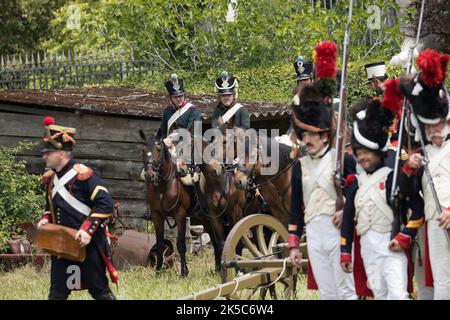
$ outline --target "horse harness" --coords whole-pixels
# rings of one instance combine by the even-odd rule
[[[257,178],[255,174],[256,168],[256,164],[253,164],[251,169],[246,168],[243,164],[237,164],[236,169],[242,172],[246,175],[248,182],[249,186],[247,188],[250,192],[255,191],[265,185],[270,183],[279,177],[293,166],[300,158],[296,158],[296,159],[283,169],[273,176],[265,181],[258,184],[256,182]],[[285,211],[285,212],[289,213],[289,210],[285,207],[284,202],[286,194],[290,186],[288,185],[281,194],[281,205]],[[262,198],[263,204],[265,201],[260,193],[258,192],[260,197]]]

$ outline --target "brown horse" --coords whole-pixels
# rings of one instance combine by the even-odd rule
[[[141,129],[140,134],[144,141],[143,156],[145,175],[147,190],[147,200],[151,210],[151,218],[155,228],[156,234],[157,262],[155,271],[160,272],[163,264],[164,234],[164,222],[168,216],[174,217],[177,227],[177,248],[180,256],[181,268],[181,276],[186,277],[189,272],[186,261],[186,245],[185,241],[186,229],[186,220],[188,213],[192,211],[194,204],[188,190],[180,181],[177,176],[177,171],[176,164],[172,161],[170,153],[167,147],[161,139],[159,131],[156,135],[150,135],[148,139]]]
[[[246,197],[245,191],[237,188],[235,182],[232,166],[226,164],[225,157],[221,154],[213,156],[208,162],[204,161],[200,167],[205,177],[206,200],[208,205],[208,214],[210,222],[209,231],[214,248],[216,272],[220,271],[221,267],[221,258],[223,247],[228,231],[227,226],[233,226],[244,216],[245,212],[249,207]],[[219,153],[226,149],[225,142],[217,148],[222,148]],[[206,142],[203,142],[203,151],[206,146]]]
[[[253,147],[246,144],[246,154],[244,163],[239,164],[234,173],[237,187],[248,191],[257,190],[270,208],[271,214],[287,227],[290,213],[291,197],[291,182],[292,168],[297,159],[291,160],[290,155],[291,147],[281,144],[270,138],[261,135],[258,141],[259,146]],[[275,159],[271,159],[272,153],[272,145],[278,148],[278,167],[277,172],[269,175],[262,175],[262,169],[267,165],[272,164]],[[267,152],[261,156],[259,152],[262,141],[267,147]],[[253,164],[249,162],[251,153],[257,161]]]

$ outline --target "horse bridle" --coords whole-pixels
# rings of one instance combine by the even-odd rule
[[[256,189],[262,186],[271,182],[280,176],[291,167],[300,159],[296,158],[287,166],[272,177],[269,179],[259,184],[256,184],[256,174],[255,176],[256,168],[256,164],[253,164],[253,165],[251,169],[247,169],[243,164],[238,164],[236,169],[242,172],[246,175],[248,182],[247,190],[248,189]]]
[[[160,172],[161,168],[162,162],[161,160],[155,160],[150,157],[147,152],[145,156],[146,158],[144,162],[144,170],[148,171],[149,167],[156,173],[156,181],[151,181],[156,187],[160,181],[161,182],[168,181],[172,175],[173,167],[169,165],[170,170],[166,176],[162,176]],[[179,206],[180,202],[181,193],[178,187],[177,198],[173,205],[168,209],[163,207],[165,206],[161,202],[161,207],[162,211],[167,212],[171,211],[178,206]],[[165,146],[162,142],[162,152],[167,152],[167,150],[164,150]],[[150,209],[148,205],[147,207],[148,213],[150,213]],[[181,182],[177,179],[178,186]],[[160,144],[159,141],[154,144]]]
[[[235,167],[237,170],[243,173],[247,179],[248,184],[247,189],[249,189],[253,188],[256,184],[256,174],[255,176],[256,168],[256,164],[253,164],[251,168],[252,169],[248,169],[244,164],[239,164],[235,165]]]
[[[172,174],[172,170],[173,170],[172,166],[169,166],[170,170],[166,176],[162,176],[160,170],[161,172],[162,161],[160,160],[155,160],[151,158],[151,154],[150,157],[147,153],[146,158],[147,158],[144,165],[144,170],[147,170],[146,171],[150,168],[155,172],[156,176],[156,180],[151,182],[155,185],[157,185],[159,181],[160,182],[168,181]],[[161,143],[162,144],[162,153],[167,152],[164,150],[165,146],[164,143]],[[161,144],[159,143],[161,142],[155,142],[155,144]]]

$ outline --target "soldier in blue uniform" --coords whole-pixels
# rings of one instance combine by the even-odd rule
[[[193,125],[194,121],[201,121],[200,114],[194,105],[188,102],[185,95],[183,79],[179,78],[176,74],[172,74],[170,80],[165,83],[165,86],[168,92],[172,104],[167,107],[164,111],[161,122],[161,133],[163,139],[169,136],[171,132],[172,132],[178,128],[190,129]]]
[[[312,61],[308,61],[304,60],[303,56],[299,56],[293,64],[296,75],[296,86],[294,90],[294,99],[299,98],[302,87],[313,82],[314,68],[314,64]],[[299,105],[299,102],[293,102],[297,105]]]
[[[161,135],[165,144],[170,148],[171,148],[174,142],[173,138],[176,134],[175,130],[180,128],[190,130],[193,126],[195,121],[201,121],[201,117],[199,112],[195,106],[186,100],[183,79],[178,77],[176,74],[172,74],[170,79],[164,84],[167,90],[172,104],[165,109],[160,125]],[[200,185],[200,177],[201,171],[198,164],[194,163],[193,159],[198,159],[198,156],[191,155],[191,159],[184,159],[188,162],[183,164],[188,166],[187,171],[178,168],[177,170],[180,178],[185,178],[190,170],[191,174],[191,180],[188,184],[193,186],[193,190],[197,196],[199,206],[199,210],[203,215],[207,215],[207,205],[205,197]],[[192,194],[192,198],[194,199],[196,195]],[[183,184],[186,181],[182,179]],[[198,214],[198,211],[193,212]]]
[[[106,275],[106,268],[108,268],[112,281],[117,282],[118,278],[117,274],[109,259],[109,254],[105,222],[112,215],[114,207],[111,196],[98,177],[91,168],[75,162],[72,157],[72,148],[75,143],[74,136],[76,129],[55,125],[53,118],[46,117],[44,121],[45,128],[44,147],[41,151],[48,170],[43,174],[43,181],[46,187],[46,197],[47,201],[44,215],[38,223],[38,229],[49,222],[78,230],[75,236],[81,247],[86,247],[86,259],[82,263],[51,256],[51,283],[49,295],[49,300],[63,300],[67,299],[72,290],[87,289],[94,299],[103,300],[114,300],[115,298],[110,289]],[[79,278],[80,287],[69,287],[70,277],[74,275],[74,270],[79,270]]]
[[[231,76],[225,71],[223,71],[220,77],[216,79],[215,84],[218,94],[220,103],[214,111],[212,115],[212,124],[213,128],[218,128],[225,124],[227,129],[240,128],[245,130],[250,128],[250,116],[248,110],[242,105],[236,101],[237,97],[237,92],[238,82],[236,78]]]
[[[305,61],[303,56],[299,56],[293,64],[296,75],[296,85],[294,89],[294,94],[292,103],[291,108],[295,105],[300,105],[300,96],[302,88],[307,84],[311,84],[313,82],[314,68],[314,63],[311,61]],[[285,134],[290,135],[294,129],[294,125],[292,119],[290,121],[290,126]]]

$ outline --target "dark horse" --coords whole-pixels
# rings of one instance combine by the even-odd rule
[[[277,142],[272,138],[266,136],[260,135],[258,142],[258,146],[252,146],[248,143],[245,144],[245,163],[239,165],[235,171],[235,178],[237,187],[246,190],[258,190],[264,200],[270,208],[271,214],[287,227],[290,213],[291,193],[291,182],[292,168],[297,159],[291,160],[290,155],[291,147]],[[275,160],[277,160],[278,166],[276,173],[265,175],[262,174],[262,170],[266,167],[273,165]],[[278,149],[278,159],[275,159],[272,146]],[[267,146],[264,153],[258,152],[262,146]],[[250,163],[251,154],[255,160],[254,163]]]
[[[220,271],[221,267],[221,257],[225,239],[230,229],[246,214],[259,212],[256,201],[248,201],[245,191],[236,187],[233,171],[233,166],[226,163],[225,155],[226,141],[224,140],[223,144],[216,144],[218,154],[213,155],[209,161],[204,161],[200,167],[205,177],[206,185],[206,198],[208,206],[208,214],[210,222],[209,231],[214,248],[216,271]],[[203,140],[203,151],[207,143]],[[232,149],[234,144],[231,144]]]
[[[172,161],[170,153],[167,147],[161,139],[159,133],[147,137],[141,129],[140,134],[144,141],[143,156],[145,175],[147,190],[147,198],[151,211],[151,218],[155,228],[156,234],[157,261],[155,270],[159,273],[163,265],[164,233],[164,221],[169,216],[174,218],[177,226],[177,248],[180,256],[181,268],[181,276],[186,277],[189,272],[186,261],[186,245],[185,241],[186,229],[186,220],[188,213],[192,211],[194,204],[190,195],[188,188],[181,183],[177,176],[177,171],[176,164]]]

